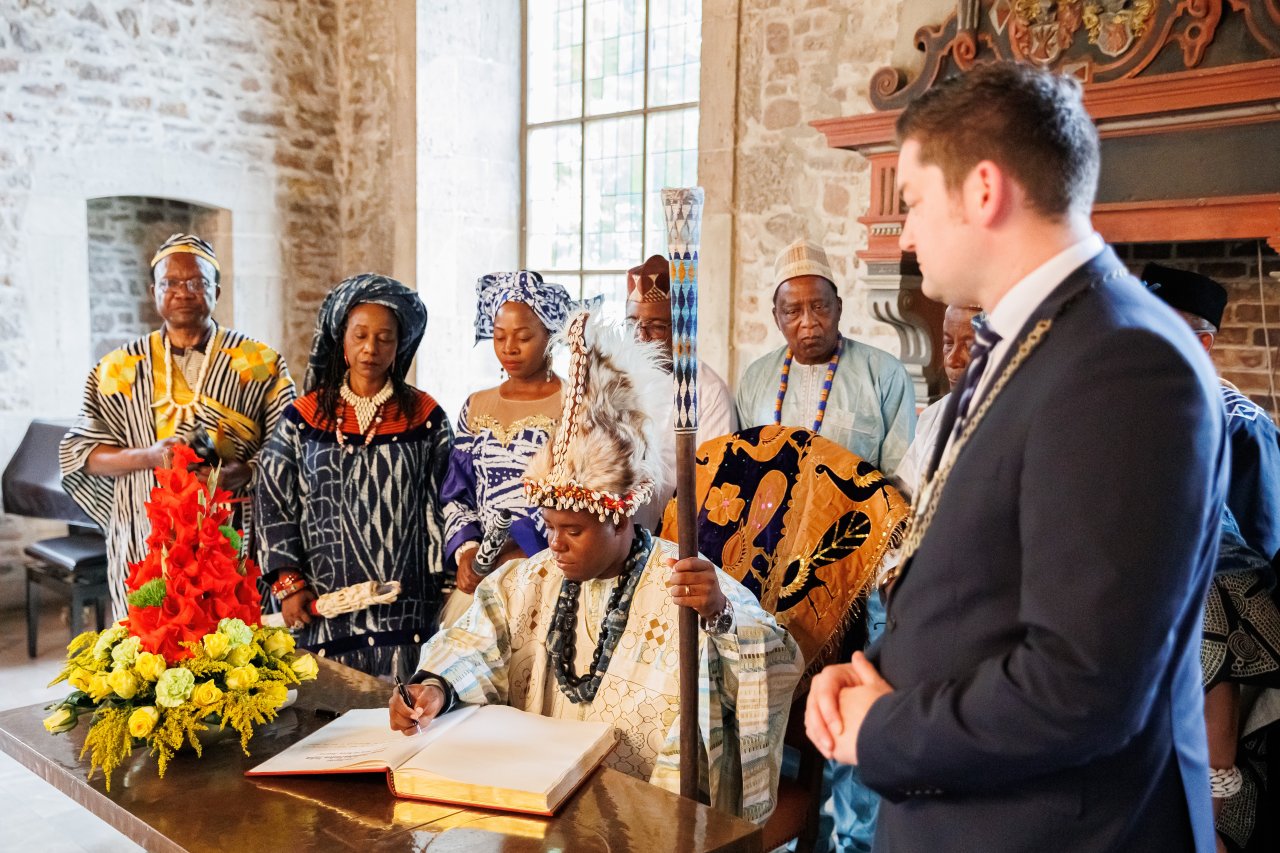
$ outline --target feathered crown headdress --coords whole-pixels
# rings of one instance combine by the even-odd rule
[[[611,517],[615,522],[630,516],[651,499],[659,482],[666,480],[660,430],[668,420],[673,395],[670,376],[659,367],[660,354],[655,345],[636,342],[625,331],[584,310],[576,313],[558,339],[569,351],[570,362],[561,419],[555,434],[532,458],[525,472],[524,487],[529,504],[537,507],[589,511],[603,521]]]

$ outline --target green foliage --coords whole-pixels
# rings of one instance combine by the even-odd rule
[[[219,531],[225,536],[232,547],[237,553],[241,550],[242,544],[242,538],[239,532],[233,527],[229,525],[224,525],[219,527]]]
[[[127,595],[127,600],[130,605],[141,608],[152,607],[157,607],[161,605],[166,595],[166,586],[164,578],[155,578],[143,584],[138,590]]]

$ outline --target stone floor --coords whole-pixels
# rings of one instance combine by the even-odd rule
[[[142,849],[19,764],[5,753],[0,752],[0,850],[39,850],[43,853],[113,853]],[[0,708],[4,709],[57,699],[68,691],[65,685],[49,688],[45,686],[58,672],[69,636],[65,608],[52,605],[42,611],[39,635],[39,657],[32,659],[27,657],[25,612],[21,610],[0,610]]]

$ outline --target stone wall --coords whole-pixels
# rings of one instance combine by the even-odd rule
[[[827,0],[736,0],[737,26],[726,35],[723,9],[706,18],[715,27],[704,26],[704,53],[717,63],[702,74],[704,110],[728,97],[736,101],[733,163],[716,162],[717,150],[700,153],[700,178],[709,191],[733,199],[732,269],[716,273],[706,283],[709,288],[729,287],[730,376],[736,379],[752,360],[783,342],[770,314],[774,257],[786,244],[803,235],[825,243],[844,302],[842,330],[854,337],[898,355],[898,338],[891,328],[870,318],[855,251],[866,244],[865,228],[854,220],[865,211],[870,176],[866,161],[855,154],[830,149],[808,121],[869,111],[868,82],[872,72],[889,62],[898,32],[899,3],[840,3]],[[723,45],[716,42],[728,37],[736,39],[736,77],[724,74]]]
[[[332,283],[338,254],[335,163],[339,146],[335,129],[337,0],[286,3],[275,0],[0,0],[0,297],[0,466],[6,462],[30,417],[73,415],[92,356],[88,310],[87,199],[108,195],[137,195],[180,199],[231,211],[230,244],[217,249],[236,254],[236,279],[245,292],[237,302],[235,322],[280,345],[295,367],[302,363],[317,300],[313,283]],[[29,531],[18,520],[0,518],[0,565],[10,565]]]
[[[157,247],[174,232],[207,234],[211,211],[178,200],[118,196],[89,200],[87,204],[88,230],[88,266],[90,285],[91,355],[94,360],[158,327],[161,321],[149,290],[151,280],[150,261]]]

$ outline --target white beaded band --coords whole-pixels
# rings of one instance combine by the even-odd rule
[[[1243,787],[1243,776],[1237,767],[1233,766],[1228,768],[1210,768],[1209,775],[1212,799],[1224,799],[1236,795]]]

